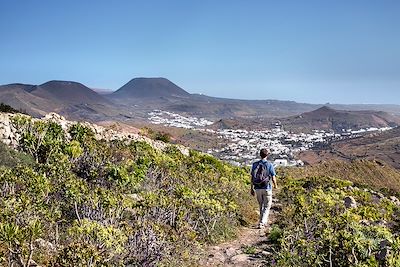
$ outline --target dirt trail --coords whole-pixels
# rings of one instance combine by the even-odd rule
[[[199,262],[199,266],[233,266],[238,267],[261,266],[265,266],[267,257],[272,254],[272,250],[268,242],[268,232],[270,228],[268,227],[264,230],[257,229],[256,225],[249,227],[243,227],[236,239],[214,246],[209,247],[205,249],[203,259]],[[280,204],[276,197],[276,192],[274,192],[274,197],[272,207],[270,213],[269,222],[268,226],[272,225],[275,222],[277,213],[280,208]]]

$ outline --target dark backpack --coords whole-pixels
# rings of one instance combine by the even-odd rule
[[[259,161],[257,164],[257,165],[252,174],[252,181],[253,185],[260,186],[264,186],[268,184],[270,179],[270,176],[267,161],[265,164],[263,161]]]

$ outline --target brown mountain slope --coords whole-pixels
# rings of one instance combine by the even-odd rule
[[[73,104],[111,104],[111,102],[91,89],[87,87],[80,83],[68,81],[50,81],[35,87],[37,88],[31,91],[31,95],[32,94],[39,97],[53,101],[64,103]]]
[[[35,85],[27,84],[17,83],[13,83],[15,84],[9,84],[0,86],[0,91],[5,90],[23,90],[27,92],[30,92],[35,89]]]
[[[126,84],[116,91],[110,95],[110,97],[117,98],[148,98],[171,97],[189,97],[190,94],[178,86],[167,79],[163,78],[134,78]]]
[[[275,126],[277,122],[282,125],[285,130],[296,132],[310,132],[315,129],[322,130],[340,132],[344,129],[357,129],[373,127],[384,127],[400,125],[400,117],[395,116],[381,111],[353,111],[335,110],[325,106],[310,112],[306,112],[299,115],[281,118],[255,118],[251,119],[247,118],[240,118],[222,119],[215,122],[210,128],[215,129],[225,129],[229,128],[234,129],[256,129],[271,128]]]
[[[330,160],[316,165],[299,168],[289,168],[282,170],[283,176],[287,175],[291,177],[295,177],[299,178],[310,177],[327,176],[351,181],[358,184],[367,185],[377,189],[388,190],[388,189],[395,192],[400,193],[400,172],[389,165],[367,160],[357,160],[349,162],[338,160]]]
[[[0,101],[9,105],[18,110],[22,110],[34,116],[42,116],[51,111],[58,111],[63,107],[57,104],[52,101],[36,96],[29,93],[35,86],[31,85],[19,84],[12,84],[0,86]]]
[[[292,101],[264,100],[244,100],[213,97],[197,94],[191,94],[165,78],[135,78],[130,81],[112,94],[106,95],[107,98],[117,101],[120,105],[138,112],[146,113],[155,109],[170,111],[190,116],[200,116],[215,120],[223,118],[238,117],[266,117],[277,116],[279,117],[288,116],[311,110],[321,106],[319,105],[305,104]]]
[[[382,126],[396,121],[388,118],[388,114],[375,113],[371,111],[369,115],[364,111],[357,119],[356,113],[328,110],[331,116],[324,115],[324,110],[319,111],[320,115],[306,113],[322,106],[317,104],[298,103],[293,101],[267,100],[246,100],[219,98],[196,94],[190,94],[165,78],[135,78],[112,94],[100,95],[87,87],[77,82],[59,81],[52,81],[38,86],[17,84],[12,86],[6,86],[10,91],[0,93],[0,100],[18,109],[22,108],[31,114],[36,116],[50,111],[56,111],[70,118],[104,120],[116,119],[123,120],[138,120],[143,121],[147,120],[149,112],[157,109],[174,112],[183,115],[201,117],[216,121],[221,119],[240,118],[240,123],[236,126],[246,125],[250,128],[256,127],[260,128],[273,127],[277,118],[292,117],[287,119],[282,119],[285,127],[290,130],[306,131],[317,128],[330,129],[348,128],[368,126]],[[398,105],[391,105],[391,110],[396,109]],[[371,108],[386,107],[378,105]],[[227,122],[228,127],[233,122]],[[364,106],[356,106],[361,109]],[[302,113],[302,116],[295,116]],[[337,120],[332,118],[342,118]]]
[[[31,115],[37,117],[41,117],[50,112],[56,112],[71,119],[79,120],[84,119],[93,121],[102,120],[106,117],[117,116],[120,114],[115,106],[110,100],[106,99],[87,87],[79,83],[64,81],[51,81],[38,86],[21,84],[13,84],[0,86],[0,101],[9,105],[16,109],[25,111]]]
[[[324,147],[300,153],[299,157],[308,164],[316,164],[323,161],[331,159],[353,160],[356,159],[369,159],[387,163],[393,167],[400,170],[400,126],[385,132],[371,134],[357,138],[338,141],[332,143]]]
[[[304,113],[303,114],[282,119],[281,122],[286,129],[305,132],[311,129],[332,130],[339,132],[343,129],[358,129],[372,127],[384,127],[400,125],[400,118],[381,111],[374,111],[366,110],[356,111],[336,110],[325,106],[313,111]]]

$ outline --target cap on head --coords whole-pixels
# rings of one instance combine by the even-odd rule
[[[260,157],[263,159],[267,157],[269,153],[268,149],[264,148],[263,147],[260,151]]]

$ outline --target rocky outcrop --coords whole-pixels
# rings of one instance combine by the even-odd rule
[[[56,251],[56,248],[52,243],[41,238],[34,240],[34,244],[36,248],[47,251],[54,252]]]
[[[361,189],[357,187],[349,186],[348,186],[343,189],[350,191],[363,191],[371,194],[373,203],[378,203],[385,200],[389,200],[389,201],[398,206],[400,206],[400,200],[395,196],[386,197],[383,193],[372,190],[367,188]],[[350,208],[352,204],[353,205],[358,205],[353,197],[345,197],[344,199],[344,203],[346,207],[346,208]]]
[[[160,141],[156,141],[141,135],[134,133],[120,131],[116,131],[94,124],[86,122],[78,122],[91,129],[94,133],[96,139],[101,140],[105,140],[109,141],[114,140],[139,141],[143,141],[148,143],[154,148],[159,150],[163,150],[167,148],[172,145]],[[20,137],[17,130],[14,126],[11,120],[13,116],[25,116],[27,115],[4,113],[0,113],[0,141],[15,148],[18,147],[19,139]],[[33,121],[37,120],[50,121],[54,122],[60,125],[67,135],[68,137],[68,129],[73,125],[79,123],[76,121],[71,121],[67,120],[62,116],[58,114],[54,113],[50,113],[41,119],[32,118]],[[183,146],[177,145],[175,146],[180,150],[182,154],[187,155],[189,154],[189,149]]]
[[[357,207],[357,203],[353,197],[352,196],[348,196],[344,198],[344,204],[346,208],[353,208]]]
[[[19,136],[17,132],[10,119],[15,114],[5,113],[0,113],[0,141],[8,145],[13,147],[17,147],[19,138]]]
[[[231,263],[235,265],[250,261],[249,256],[246,254],[239,254],[235,256],[230,259]]]
[[[394,196],[390,196],[389,198],[395,205],[400,206],[400,200],[396,197]]]

